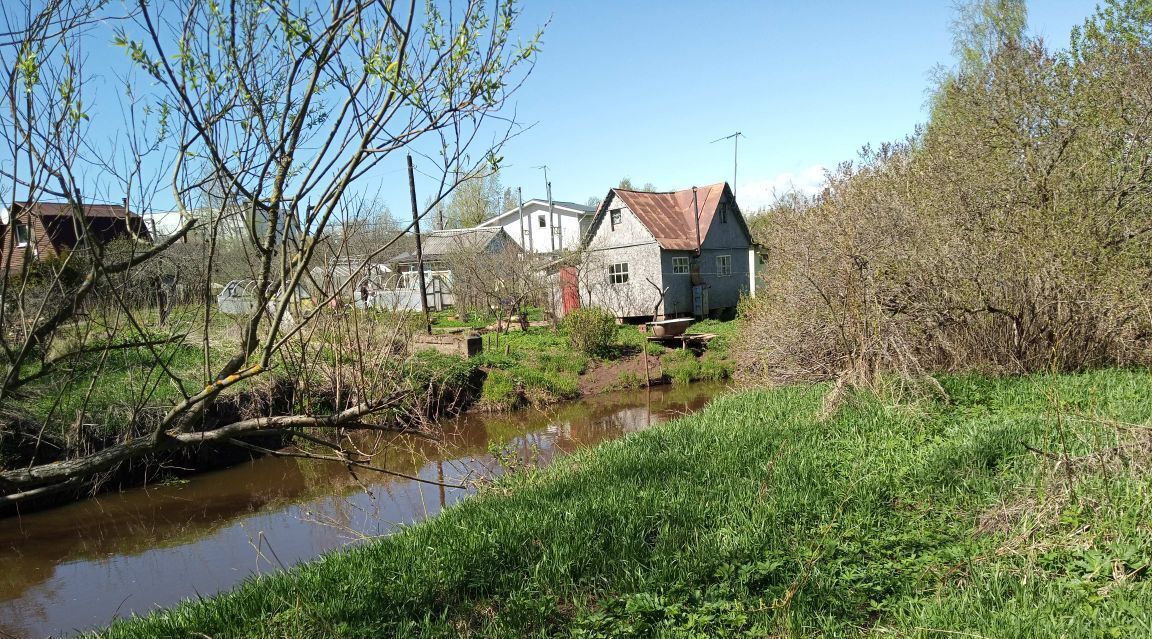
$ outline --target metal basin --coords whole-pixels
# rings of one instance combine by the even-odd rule
[[[693,318],[678,318],[646,323],[650,328],[652,335],[656,337],[672,337],[681,335],[694,320]]]

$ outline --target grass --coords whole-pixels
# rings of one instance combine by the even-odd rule
[[[527,404],[543,404],[565,399],[575,399],[580,393],[578,377],[585,372],[589,364],[589,357],[572,350],[568,345],[567,336],[548,327],[534,327],[524,331],[511,331],[498,337],[488,336],[484,350],[478,360],[489,372],[481,393],[480,406],[489,410],[508,410]]]
[[[733,368],[727,350],[727,341],[737,330],[737,323],[707,320],[695,324],[689,329],[695,332],[709,332],[718,334],[702,355],[689,350],[669,349],[657,342],[650,342],[637,326],[625,325],[617,327],[614,342],[610,348],[594,356],[584,354],[573,348],[564,328],[534,327],[524,331],[511,331],[498,337],[491,334],[486,336],[485,350],[478,360],[490,372],[481,395],[480,406],[488,410],[508,410],[529,404],[544,404],[578,397],[580,393],[579,378],[595,363],[609,363],[637,353],[643,348],[649,356],[660,358],[663,374],[679,384],[701,381],[718,381],[730,378]],[[635,374],[621,373],[615,386],[619,388],[635,388],[642,385]]]
[[[112,626],[105,637],[583,637],[750,637],[777,636],[876,637],[1127,637],[1151,634],[1152,492],[1148,490],[1146,425],[1152,417],[1152,380],[1147,372],[1104,371],[1075,375],[993,380],[962,376],[942,380],[953,400],[893,408],[862,396],[830,420],[817,420],[823,387],[761,390],[720,398],[702,412],[561,460],[545,470],[520,472],[423,524],[352,550],[330,554],[290,572],[257,578],[230,593]],[[1074,460],[1071,487],[1067,479],[1065,456]]]

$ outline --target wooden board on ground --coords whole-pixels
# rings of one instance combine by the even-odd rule
[[[664,344],[679,344],[681,348],[687,347],[689,345],[706,345],[709,341],[718,336],[718,334],[710,333],[686,333],[681,335],[664,337],[647,336],[647,340],[657,342]]]

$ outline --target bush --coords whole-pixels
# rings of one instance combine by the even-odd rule
[[[1010,374],[1044,371],[1077,371],[1099,366],[1152,366],[1152,266],[1151,183],[1147,171],[1133,169],[1133,158],[1150,156],[1152,145],[1136,103],[1120,96],[1152,92],[1152,76],[1142,69],[1152,52],[1147,38],[1134,45],[1121,21],[1104,12],[1073,38],[1073,49],[1049,53],[1038,40],[996,54],[984,66],[945,84],[933,104],[931,121],[910,140],[865,150],[857,163],[846,163],[828,176],[820,197],[786,199],[750,222],[772,262],[741,320],[747,330],[737,345],[742,373],[754,381],[785,383],[828,380],[873,388],[890,373],[912,382],[934,373],[963,371]]]
[[[581,352],[590,355],[601,355],[607,352],[616,340],[618,327],[614,313],[603,309],[590,308],[575,310],[564,319],[564,328],[568,334],[570,345]]]

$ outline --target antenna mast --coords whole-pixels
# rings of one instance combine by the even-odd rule
[[[733,139],[734,143],[733,172],[733,180],[731,186],[733,197],[736,193],[736,186],[738,163],[738,141],[741,136],[748,137],[741,132],[738,131],[730,135],[722,137],[712,141],[711,144],[729,139]]]

